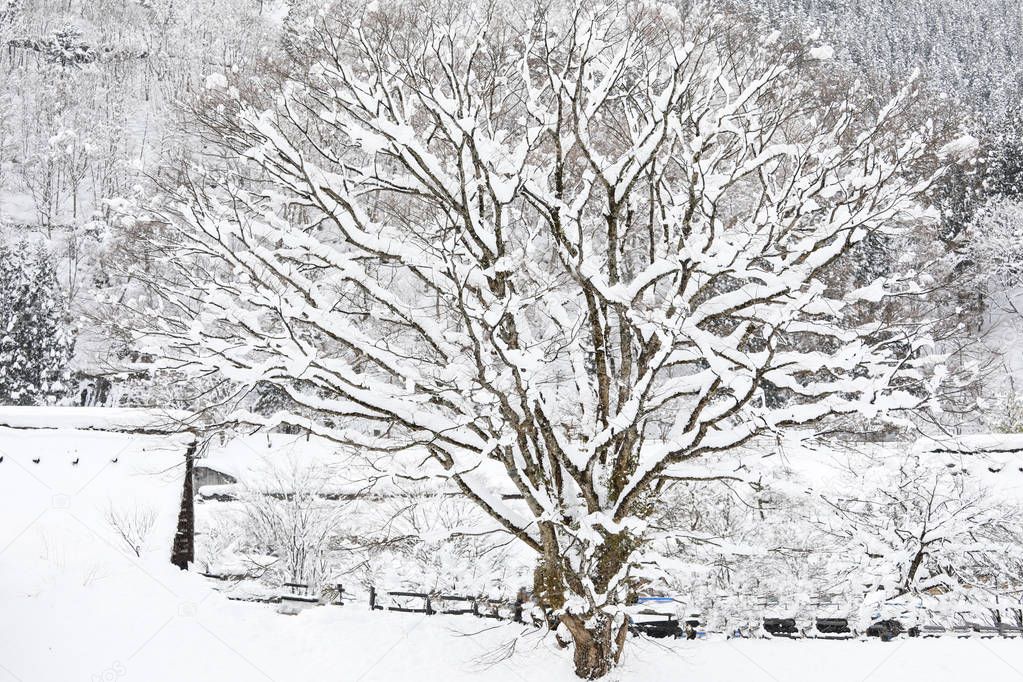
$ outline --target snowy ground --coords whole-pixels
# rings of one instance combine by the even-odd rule
[[[273,680],[279,682],[314,680],[572,680],[568,656],[554,649],[549,638],[513,625],[491,625],[469,617],[371,613],[360,604],[319,608],[294,616],[277,615],[271,606],[227,601],[192,576],[153,566],[132,569],[126,564],[123,571],[85,585],[76,580],[14,580],[6,565],[0,597],[5,605],[0,643],[0,680],[60,682],[121,679],[148,682]],[[632,640],[617,680],[663,680],[687,678],[708,681],[766,680],[897,681],[1008,680],[1023,677],[1023,642],[994,640],[910,640],[898,642],[756,641],[673,642],[666,646],[654,641]],[[522,635],[511,658],[497,662],[517,635]]]
[[[30,431],[0,427],[0,580],[0,682],[67,682],[101,680],[247,682],[251,681],[302,682],[309,680],[572,680],[570,655],[555,648],[552,638],[530,628],[467,617],[370,612],[363,602],[313,608],[296,616],[278,615],[273,605],[229,601],[198,574],[179,571],[167,562],[179,502],[184,442],[162,436],[135,436],[66,429]],[[631,639],[624,664],[614,677],[621,680],[691,679],[704,681],[773,680],[788,682],[1007,680],[1023,678],[1023,640],[905,640],[892,643],[849,641],[663,641]],[[110,509],[153,509],[153,527],[137,557],[108,520]]]

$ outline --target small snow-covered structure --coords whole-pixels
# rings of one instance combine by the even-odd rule
[[[305,470],[315,471],[321,483],[316,492],[327,499],[351,498],[361,493],[366,488],[365,473],[360,473],[359,462],[353,451],[321,437],[273,432],[236,436],[223,442],[213,440],[195,461],[192,475],[196,493],[200,500],[231,500],[244,490],[255,490],[272,494],[289,494],[296,491],[288,489],[290,477],[283,470],[299,467]]]
[[[103,431],[112,433],[170,435],[183,433],[189,430],[188,412],[134,408],[74,407],[58,406],[34,407],[0,406],[0,427],[25,430],[58,430]]]
[[[193,480],[193,484],[197,493],[201,495],[204,488],[211,486],[210,490],[214,490],[220,486],[232,486],[238,482],[236,478],[215,468],[204,463],[204,464],[195,465],[192,472]]]

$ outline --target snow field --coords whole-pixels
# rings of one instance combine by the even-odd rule
[[[462,616],[430,616],[369,611],[362,595],[343,606],[316,607],[292,617],[276,614],[275,605],[230,601],[198,574],[179,571],[167,562],[180,500],[184,441],[174,438],[74,430],[27,430],[0,428],[0,629],[0,682],[161,681],[225,682],[335,680],[498,681],[573,680],[570,651],[558,650],[551,635],[527,627]],[[1023,670],[1023,641],[968,639],[861,641],[713,640],[689,642],[630,638],[622,667],[609,679],[650,681],[689,679],[713,682],[760,680],[815,682],[1012,680]],[[156,517],[140,557],[136,555],[109,523],[109,508],[127,510],[149,506]]]

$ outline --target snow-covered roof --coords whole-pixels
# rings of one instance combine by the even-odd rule
[[[177,525],[185,471],[185,452],[191,437],[182,435],[143,434],[69,428],[54,422],[50,428],[13,428],[0,425],[0,496],[4,510],[0,517],[0,547],[5,547],[4,562],[29,561],[56,545],[66,552],[78,552],[95,557],[96,564],[103,564],[110,555],[131,551],[117,527],[116,517],[131,523],[145,521],[144,542],[140,549],[143,559],[148,553],[167,563]]]
[[[303,479],[302,486],[313,487],[321,494],[353,495],[361,493],[388,494],[402,490],[402,484],[382,475],[382,471],[372,465],[373,456],[322,437],[309,434],[292,435],[274,432],[264,432],[250,435],[240,435],[223,442],[213,438],[195,464],[231,476],[238,484],[203,486],[199,494],[224,494],[242,488],[264,491],[288,493],[296,483],[296,478]],[[443,483],[431,482],[430,487],[443,488]]]
[[[189,413],[182,411],[133,408],[76,407],[52,406],[41,407],[33,406],[0,406],[0,426],[22,429],[70,429],[132,432],[147,431],[173,433],[185,431],[188,427]]]
[[[330,468],[335,468],[351,456],[351,451],[323,438],[313,436],[276,433],[261,433],[250,435],[241,435],[222,443],[215,439],[210,443],[198,464],[231,476],[239,481],[254,485],[262,482],[268,473],[267,466],[268,461],[301,457],[306,464]]]
[[[1000,433],[982,433],[975,434],[952,436],[945,439],[924,438],[917,441],[914,446],[914,450],[918,452],[941,452],[971,454],[976,453],[1023,452],[1023,434],[1014,433],[1010,434]]]

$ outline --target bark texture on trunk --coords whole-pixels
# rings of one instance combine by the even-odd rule
[[[574,646],[574,663],[576,675],[581,679],[594,680],[607,675],[619,661],[623,650],[627,631],[627,627],[624,621],[616,624],[612,617],[602,614],[586,618],[566,613],[560,618],[572,635]]]
[[[602,609],[622,604],[627,597],[627,582],[622,580],[621,571],[628,563],[637,542],[625,534],[608,534],[602,543],[596,547],[582,569],[573,566],[560,548],[557,536],[551,528],[544,535],[544,552],[534,573],[534,598],[546,613],[556,616],[571,635],[574,651],[575,672],[579,678],[591,680],[601,678],[609,673],[620,659],[625,643],[627,624],[623,617],[616,617]],[[571,596],[583,597],[592,591],[601,596],[597,603],[590,601],[587,613],[565,611],[566,599]]]

